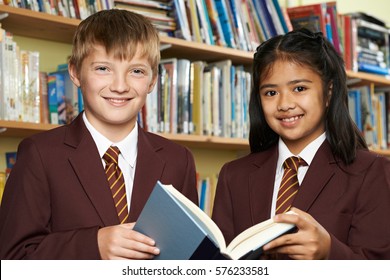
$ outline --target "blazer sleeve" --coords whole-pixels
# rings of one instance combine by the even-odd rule
[[[100,259],[100,256],[97,244],[97,236],[98,226],[89,228],[79,228],[66,231],[52,232],[52,225],[56,222],[51,220],[51,213],[53,201],[51,197],[50,183],[47,178],[44,166],[44,162],[33,140],[29,139],[22,141],[18,148],[17,161],[11,172],[10,176],[7,181],[0,213],[0,259]]]
[[[390,259],[390,220],[388,216],[390,212],[390,162],[387,158],[381,157],[377,157],[372,164],[366,171],[361,186],[352,186],[360,189],[354,202],[356,206],[350,227],[348,238],[346,243],[340,241],[333,235],[331,235],[331,247],[329,259]]]

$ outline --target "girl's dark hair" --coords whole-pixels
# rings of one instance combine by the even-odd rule
[[[327,96],[331,87],[331,96],[325,118],[326,135],[335,156],[342,160],[346,164],[352,163],[355,158],[357,148],[368,148],[359,130],[349,115],[347,101],[347,87],[346,83],[347,79],[343,60],[328,40],[324,38],[321,32],[314,33],[306,29],[302,29],[292,31],[286,34],[274,37],[263,43],[258,47],[254,55],[253,68],[253,80],[249,105],[250,125],[249,142],[252,153],[266,150],[278,141],[279,135],[272,130],[267,123],[262,109],[259,88],[261,82],[268,74],[274,63],[278,60],[288,61],[309,67],[321,76],[323,88],[323,94]]]

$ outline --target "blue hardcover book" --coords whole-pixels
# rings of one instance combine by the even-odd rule
[[[348,107],[350,115],[353,120],[361,132],[363,129],[361,114],[361,95],[359,90],[354,89],[350,89],[349,91],[348,89]]]
[[[273,22],[272,16],[271,15],[268,10],[266,0],[257,0],[259,1],[254,1],[255,3],[256,8],[261,15],[260,14],[261,19],[266,25],[269,31],[270,36],[273,37],[278,35],[278,33]]]
[[[171,185],[165,185],[158,180],[143,209],[134,227],[135,230],[144,234],[155,240],[157,246],[160,250],[160,254],[154,259],[163,260],[211,259],[258,259],[262,253],[262,246],[281,235],[292,231],[296,227],[292,224],[282,223],[276,223],[271,219],[267,220],[252,227],[246,230],[235,238],[227,247],[222,233],[217,226],[208,215]]]
[[[282,9],[280,6],[279,1],[280,0],[272,0],[274,6],[279,18],[281,24],[285,33],[287,33],[289,30],[287,26],[286,20],[283,14]]]
[[[229,17],[225,0],[215,0],[215,3],[217,8],[218,14],[222,28],[225,40],[229,48],[236,48],[236,44],[232,27],[233,26],[231,22]]]
[[[381,75],[390,75],[390,73],[389,68],[382,67],[375,65],[367,63],[358,63],[358,71],[366,72]]]

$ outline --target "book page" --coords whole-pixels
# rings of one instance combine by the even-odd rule
[[[250,251],[255,250],[261,247],[267,243],[287,232],[295,227],[295,224],[281,223],[277,223],[273,222],[273,219],[269,219],[246,230],[240,234],[231,242],[227,248],[227,250],[232,259],[238,259],[243,256]]]

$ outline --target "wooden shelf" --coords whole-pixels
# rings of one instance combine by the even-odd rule
[[[374,83],[376,87],[389,87],[390,85],[390,77],[388,76],[375,75],[373,74],[361,72],[347,71],[347,75],[349,79],[349,82],[351,86],[358,85],[365,85]]]
[[[206,148],[224,150],[249,150],[248,140],[244,139],[229,138],[209,136],[188,135],[182,134],[175,134],[157,133],[160,135],[177,143],[181,144],[190,148]],[[15,137],[24,138],[40,132],[52,129],[57,127],[60,125],[29,123],[25,122],[9,121],[0,120],[0,137]]]
[[[48,124],[32,123],[13,121],[8,121],[0,120],[0,137],[19,137],[24,138],[40,132],[48,130],[53,128],[58,127],[58,125]]]

